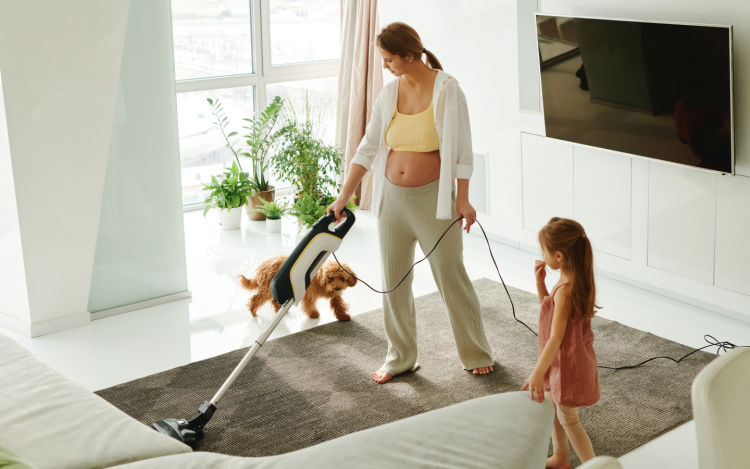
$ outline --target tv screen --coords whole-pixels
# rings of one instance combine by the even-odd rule
[[[690,25],[544,15],[536,14],[544,118],[547,137],[663,160],[725,173],[733,173],[734,167],[731,26]]]

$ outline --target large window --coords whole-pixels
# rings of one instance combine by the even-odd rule
[[[217,98],[221,101],[233,130],[241,131],[242,118],[251,117],[259,109],[263,109],[277,94],[287,101],[287,112],[293,112],[302,117],[311,112],[319,134],[328,144],[334,141],[337,79],[340,45],[340,0],[172,0],[175,70],[177,82],[178,118],[183,186],[183,202],[186,207],[199,207],[202,200],[201,185],[231,161],[232,156],[215,124],[211,108],[205,99]]]

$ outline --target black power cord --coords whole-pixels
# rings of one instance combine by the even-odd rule
[[[720,351],[727,351],[736,348],[748,348],[749,346],[739,346],[727,341],[719,341],[713,336],[706,334],[703,339],[709,344],[703,347],[695,349],[683,356],[677,359],[666,356],[656,356],[643,361],[637,364],[617,367],[611,367],[598,364],[598,368],[618,371],[616,370],[633,369],[657,359],[666,359],[678,363],[689,356],[708,347],[717,346],[716,355],[720,355]],[[333,251],[332,254],[341,269],[349,275],[365,285],[374,292],[383,294],[388,293],[398,288],[413,270],[415,266],[428,258],[436,248],[450,229],[464,217],[459,217],[446,229],[429,252],[421,259],[414,263],[404,276],[395,286],[388,290],[382,291],[376,289],[344,268]],[[513,318],[525,327],[536,336],[539,334],[516,316],[515,307],[512,298],[501,274],[493,253],[491,247],[489,240],[483,227],[479,221],[475,220],[481,230],[487,244],[490,256],[510,302],[512,311]]]

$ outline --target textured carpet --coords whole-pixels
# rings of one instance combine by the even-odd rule
[[[327,324],[268,342],[221,400],[198,449],[242,456],[259,456],[284,453],[367,428],[484,395],[518,390],[534,367],[536,359],[536,337],[512,318],[510,305],[501,284],[485,279],[473,282],[480,298],[485,325],[496,361],[496,372],[479,378],[462,369],[440,297],[436,292],[416,299],[420,371],[398,376],[386,385],[375,385],[368,374],[379,367],[386,351],[381,312],[377,310],[355,316],[352,321]],[[581,420],[590,435],[596,453],[619,457],[691,418],[690,386],[697,373],[716,356],[700,351],[679,364],[659,359],[637,369],[620,371],[600,370],[602,399],[592,407],[580,409]],[[109,388],[96,393],[145,424],[167,417],[193,418],[201,402],[211,398],[246,351],[239,350]],[[595,346],[600,364],[611,366],[632,365],[655,355],[682,356],[691,350],[686,347],[603,318],[594,318]],[[539,305],[535,295],[511,288],[518,317],[536,329]]]

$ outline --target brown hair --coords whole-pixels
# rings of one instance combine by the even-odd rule
[[[573,275],[573,281],[569,294],[570,318],[575,321],[581,321],[591,319],[600,307],[595,304],[596,293],[593,264],[593,251],[589,240],[582,226],[574,220],[554,217],[539,231],[539,241],[541,246],[550,253],[559,251],[563,256],[562,270]]]
[[[442,70],[442,66],[434,54],[424,47],[418,34],[411,26],[401,22],[394,22],[383,28],[376,38],[377,46],[392,54],[398,55],[403,58],[410,54],[416,59],[421,60],[423,52],[426,56],[428,65],[433,69],[438,69]]]

